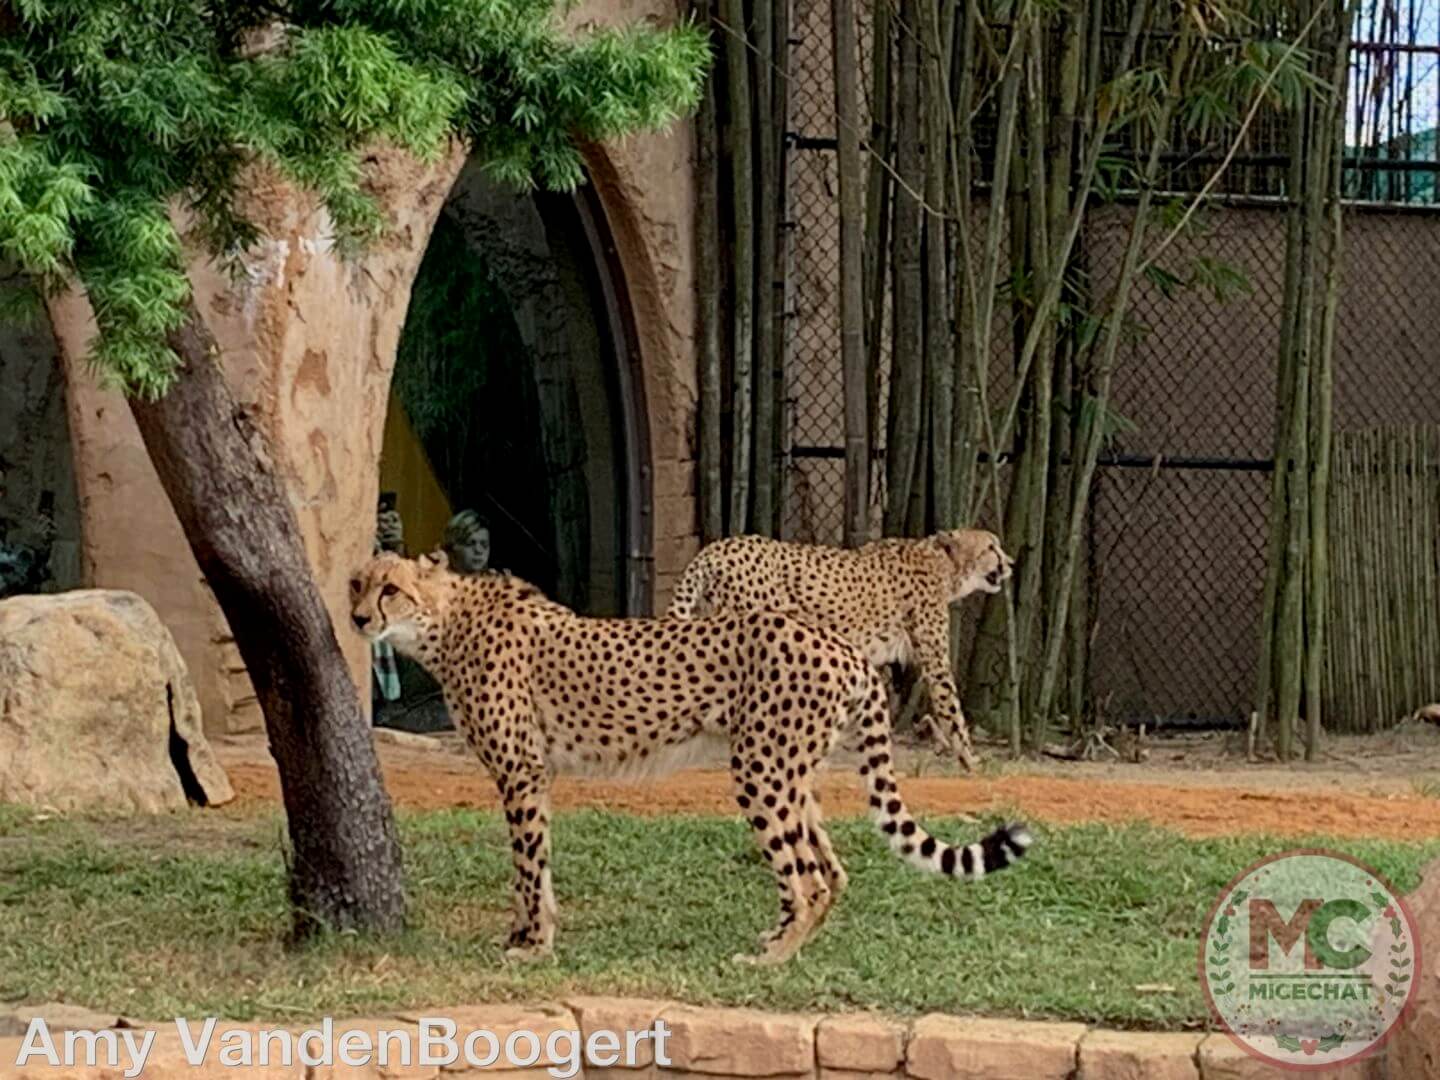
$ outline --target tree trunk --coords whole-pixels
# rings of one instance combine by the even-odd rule
[[[868,540],[869,480],[868,402],[864,342],[863,252],[859,115],[858,72],[855,17],[852,0],[832,0],[832,38],[840,198],[840,274],[841,358],[843,378],[845,447],[844,503],[844,545],[856,548]]]
[[[365,715],[305,553],[297,519],[284,492],[264,436],[236,402],[219,366],[217,345],[192,304],[187,322],[167,339],[185,365],[174,387],[158,401],[131,399],[130,406],[155,469],[179,519],[193,553],[229,623],[264,714],[271,751],[278,766],[291,846],[290,891],[297,940],[322,929],[394,932],[404,927],[405,899],[400,846]]]

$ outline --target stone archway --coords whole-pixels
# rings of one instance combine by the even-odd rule
[[[348,576],[370,554],[384,423],[398,341],[415,277],[437,217],[466,159],[458,145],[436,162],[424,165],[397,151],[378,148],[366,165],[372,190],[390,217],[390,229],[380,244],[358,263],[344,263],[331,251],[324,211],[281,181],[257,173],[250,187],[249,212],[267,237],[249,257],[241,284],[200,258],[191,265],[196,299],[224,352],[222,360],[239,400],[274,441],[319,583],[358,686],[369,685],[369,651],[346,622]],[[603,215],[607,235],[596,234],[634,318],[629,376],[638,380],[649,450],[637,463],[653,502],[637,508],[636,534],[649,540],[626,553],[650,572],[657,604],[696,547],[692,439],[695,381],[690,253],[692,208],[688,130],[682,126],[666,134],[633,138],[617,149],[587,149],[592,215]],[[151,602],[171,629],[193,674],[209,730],[246,730],[261,722],[243,666],[155,476],[123,400],[95,384],[84,361],[93,324],[83,296],[71,294],[51,302],[51,317],[65,363],[69,416],[83,520],[83,561],[87,585],[133,589]]]
[[[570,193],[519,190],[496,183],[474,159],[463,167],[437,220],[414,282],[394,372],[381,461],[382,500],[393,505],[411,553],[439,548],[452,514],[482,521],[488,533],[491,565],[516,572],[575,610],[598,615],[642,614],[649,609],[652,559],[650,447],[643,379],[636,364],[634,321],[603,206],[591,184]]]

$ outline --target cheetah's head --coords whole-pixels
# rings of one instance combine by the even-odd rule
[[[954,566],[952,600],[957,601],[975,592],[998,593],[1013,571],[1013,560],[1002,549],[999,538],[991,532],[971,529],[957,529],[937,534],[936,540],[949,556]]]
[[[370,641],[390,640],[402,652],[412,649],[423,639],[425,632],[443,617],[447,592],[445,579],[449,576],[446,557],[442,552],[410,560],[393,553],[381,553],[363,566],[350,581],[351,616],[354,627]]]

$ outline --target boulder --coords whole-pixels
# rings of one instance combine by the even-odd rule
[[[203,735],[201,714],[194,687],[173,638],[149,604],[131,592],[102,590],[80,590],[51,595],[25,595],[0,601],[0,801],[44,806],[63,811],[82,809],[153,812],[184,808],[189,803],[216,805],[233,799],[233,789]]]

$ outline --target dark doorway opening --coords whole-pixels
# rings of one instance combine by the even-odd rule
[[[533,582],[555,599],[586,614],[614,615],[639,613],[647,549],[644,411],[633,369],[633,340],[607,230],[589,186],[572,195],[517,191],[493,182],[473,160],[460,175],[440,216],[416,278],[394,372],[381,464],[380,542],[416,554],[442,549],[461,570],[503,569]],[[402,658],[389,658],[382,647],[376,655],[375,723],[415,731],[450,726],[433,681]]]
[[[65,380],[58,357],[58,349],[45,319],[39,318],[25,325],[0,324],[0,598],[23,593],[57,592],[82,585],[80,514],[66,404]]]

